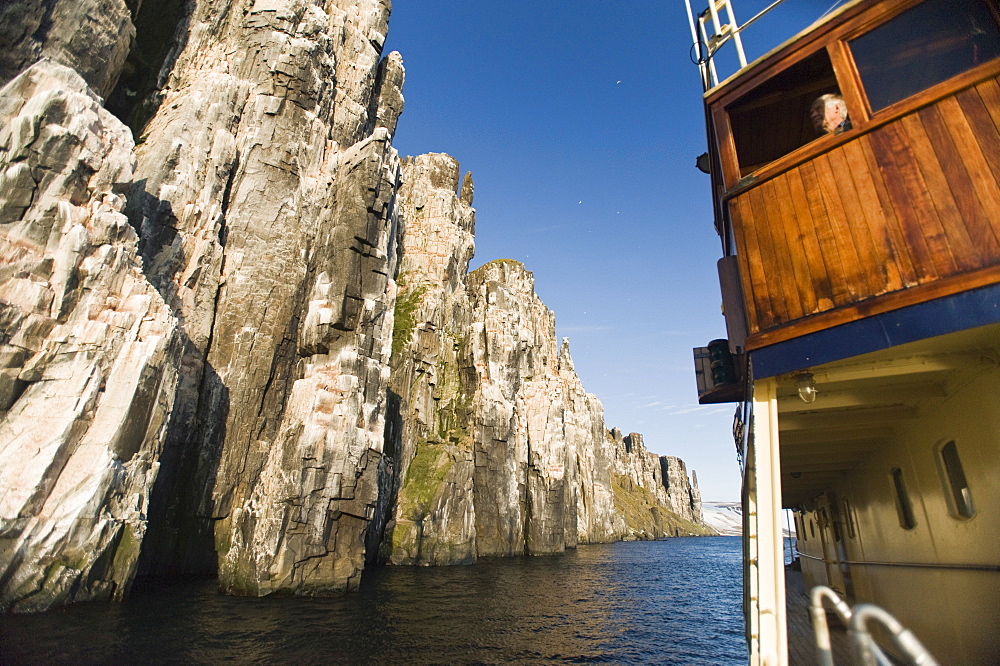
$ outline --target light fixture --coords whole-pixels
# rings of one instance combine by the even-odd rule
[[[817,395],[817,391],[814,376],[808,372],[796,374],[793,378],[795,382],[799,397],[806,403],[813,403]]]

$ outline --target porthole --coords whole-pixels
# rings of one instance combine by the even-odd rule
[[[911,500],[907,491],[906,485],[901,468],[892,468],[891,473],[892,484],[895,494],[895,502],[900,524],[903,528],[908,530],[912,529],[916,526],[916,522]]]
[[[972,517],[975,513],[971,492],[964,471],[956,443],[952,439],[939,449],[939,460],[942,472],[942,477],[951,501],[951,509],[956,517],[967,519]]]
[[[849,500],[845,497],[843,501],[844,519],[847,529],[848,536],[852,539],[856,538],[857,534],[853,511]]]

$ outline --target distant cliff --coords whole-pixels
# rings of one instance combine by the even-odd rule
[[[393,515],[387,526],[383,553],[392,562],[402,564],[448,564],[474,561],[479,556],[557,553],[581,543],[701,533],[701,502],[680,459],[649,455],[639,435],[606,430],[601,403],[585,391],[574,369],[567,340],[557,347],[554,315],[535,295],[532,275],[518,262],[500,259],[466,273],[473,251],[473,183],[468,173],[459,185],[458,162],[439,153],[405,160],[399,202],[405,224],[395,318],[387,450],[399,467],[401,482]]]
[[[639,437],[606,430],[601,404],[579,384],[565,340],[557,349],[553,315],[535,295],[531,274],[518,263],[499,259],[468,274],[475,232],[471,176],[459,188],[457,162],[443,154],[400,160],[391,143],[402,104],[403,65],[398,53],[381,55],[389,18],[389,0],[336,0],[321,7],[306,0],[16,1],[0,7],[0,31],[10,45],[0,56],[0,371],[0,609],[37,610],[76,600],[123,596],[136,575],[215,573],[226,592],[324,594],[356,587],[367,563],[432,564],[471,562],[480,556],[556,553],[580,543],[700,532],[701,501],[680,460],[648,454]]]

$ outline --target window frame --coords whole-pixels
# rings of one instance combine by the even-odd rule
[[[724,190],[724,200],[730,199],[766,180],[781,174],[899,118],[992,76],[1000,75],[1000,56],[988,61],[875,112],[871,109],[848,43],[852,39],[867,33],[925,0],[883,0],[877,3],[861,4],[849,9],[837,20],[821,26],[799,38],[795,38],[752,64],[750,70],[737,75],[705,94],[716,136]],[[743,175],[739,162],[727,108],[766,82],[822,49],[827,49],[839,90],[846,103],[853,127],[844,133],[821,136]],[[996,0],[984,0],[997,16],[1000,24],[1000,9]]]
[[[896,7],[874,20],[870,21],[847,33],[838,40],[842,45],[853,73],[853,82],[857,85],[858,99],[868,119],[878,119],[885,114],[895,118],[950,94],[955,86],[955,81],[998,60],[999,56],[922,89],[876,110],[872,107],[853,52],[850,42],[872,32],[893,21],[905,13],[929,0],[915,0]],[[977,0],[986,5],[987,11],[991,12],[996,23],[1000,28],[1000,8],[995,0]],[[919,101],[915,104],[911,104],[914,99]]]

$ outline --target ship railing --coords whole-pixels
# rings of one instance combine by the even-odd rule
[[[818,662],[821,666],[834,666],[825,601],[829,602],[833,610],[843,625],[849,628],[848,632],[858,664],[865,666],[891,666],[899,662],[890,659],[876,642],[868,628],[869,623],[878,623],[886,630],[906,663],[921,666],[938,666],[938,662],[910,630],[906,628],[892,615],[876,605],[865,603],[857,604],[853,609],[833,590],[826,586],[815,586],[810,593],[810,610],[816,643]]]
[[[692,58],[700,68],[705,92],[720,83],[713,56],[726,44],[732,41],[735,47],[740,69],[747,67],[747,60],[741,38],[741,32],[785,0],[776,0],[742,25],[738,24],[733,11],[731,0],[710,0],[706,9],[697,14],[693,11],[690,0],[685,0],[693,42]],[[719,10],[725,10],[725,17],[721,15]]]
[[[691,0],[685,0],[692,38],[691,58],[699,67],[705,93],[719,85],[720,79],[714,57],[726,44],[733,43],[738,66],[735,73],[748,66],[748,61],[742,40],[742,34],[747,28],[782,4],[786,0],[775,0],[751,18],[741,25],[736,20],[731,0],[708,0],[707,8],[697,13],[692,8]],[[831,0],[833,4],[816,20],[821,20],[847,0]]]

